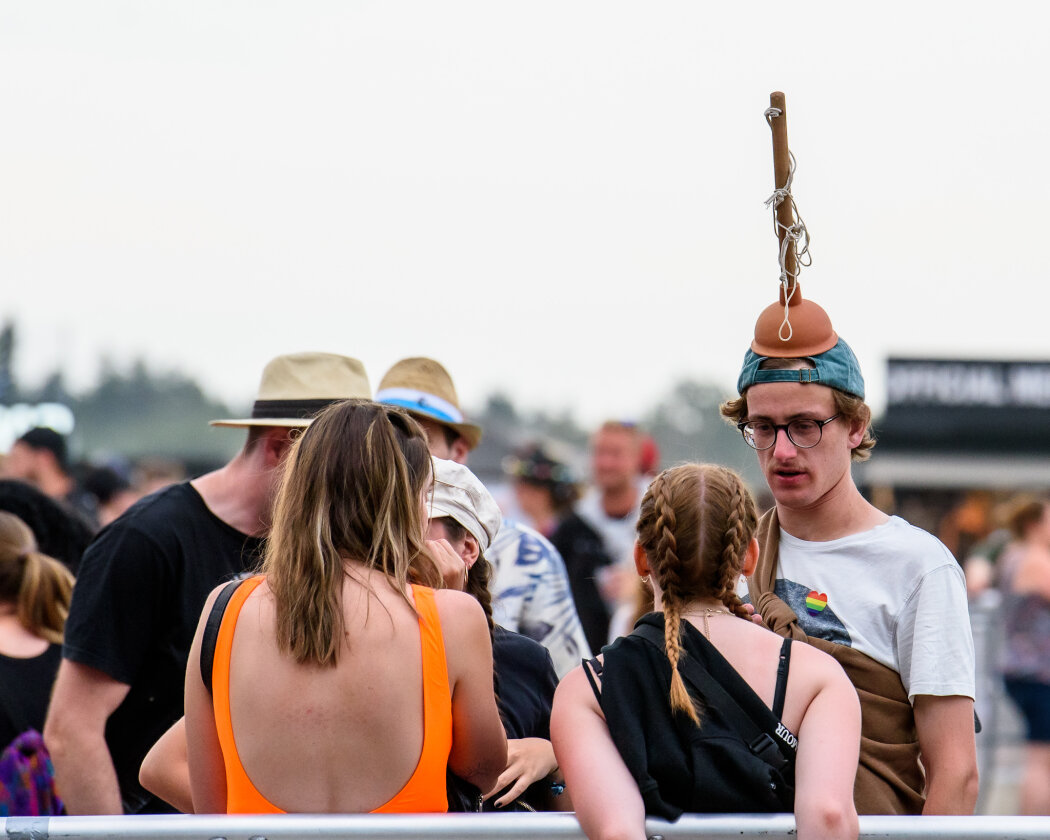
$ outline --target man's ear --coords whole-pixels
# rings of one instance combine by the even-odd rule
[[[460,437],[455,440],[450,448],[450,461],[466,466],[470,451],[470,447],[465,438]]]
[[[464,544],[461,556],[468,568],[472,567],[480,555],[480,548],[476,538],[467,531],[464,538]]]
[[[266,468],[276,467],[284,460],[296,436],[302,433],[302,430],[282,427],[275,427],[266,431],[260,444]]]
[[[745,576],[750,577],[754,572],[757,565],[759,554],[759,544],[756,538],[752,538],[746,551],[741,571]]]
[[[633,557],[637,573],[641,578],[649,575],[651,571],[649,565],[649,561],[646,552],[638,542],[634,542]]]
[[[871,418],[863,415],[849,419],[848,436],[849,449],[853,450],[862,443]]]

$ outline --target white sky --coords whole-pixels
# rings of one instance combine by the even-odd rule
[[[499,387],[525,406],[572,407],[582,420],[639,415],[681,376],[732,386],[758,312],[776,296],[776,244],[764,202],[773,187],[770,135],[763,116],[771,89],[786,91],[790,142],[799,162],[794,193],[813,237],[813,266],[803,277],[803,292],[823,305],[862,360],[876,410],[885,403],[884,363],[888,354],[1048,358],[1048,101],[1047,5],[1031,3],[835,3],[397,2],[0,2],[0,316],[15,316],[21,328],[18,373],[31,384],[61,364],[76,387],[92,382],[100,352],[122,364],[141,354],[158,368],[186,370],[228,401],[250,401],[264,362],[277,353],[319,348],[360,357],[376,385],[388,365],[405,355],[432,355],[448,366],[468,408]]]

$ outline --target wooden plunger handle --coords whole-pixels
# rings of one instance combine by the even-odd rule
[[[775,180],[775,189],[782,189],[787,185],[790,169],[790,161],[787,131],[785,94],[776,90],[770,94],[770,107],[779,110],[779,115],[770,117],[772,136]],[[782,247],[786,229],[795,223],[791,202],[786,200],[777,205],[776,214],[778,223],[778,249]],[[794,244],[792,242],[787,249],[785,267],[789,277],[794,277],[796,270],[796,256]],[[788,285],[794,286],[793,279]]]

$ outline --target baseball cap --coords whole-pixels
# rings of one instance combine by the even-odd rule
[[[812,383],[834,388],[864,400],[864,381],[856,356],[845,341],[840,338],[831,348],[815,355],[801,356],[815,364],[813,369],[790,370],[782,369],[761,369],[761,365],[769,356],[760,355],[750,348],[746,352],[742,368],[738,379],[737,390],[741,394],[752,385],[774,382],[798,382],[803,384]]]

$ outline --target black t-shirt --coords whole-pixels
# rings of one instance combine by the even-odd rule
[[[570,513],[558,526],[551,537],[551,542],[558,550],[564,560],[575,605],[590,647],[594,651],[600,651],[608,641],[610,614],[598,587],[597,577],[600,569],[612,564],[599,533],[575,513]]]
[[[215,586],[257,566],[263,541],[243,534],[216,517],[189,482],[159,491],[135,504],[120,518],[101,531],[83,555],[65,633],[64,658],[99,670],[118,681],[130,685],[130,692],[106,723],[106,738],[114,763],[127,813],[170,810],[138,785],[138,767],[151,746],[183,713],[184,678],[190,646],[206,597]]]
[[[5,702],[0,702],[0,752],[28,727],[42,732],[53,684],[61,658],[61,645],[51,644],[43,654],[29,658],[10,657],[0,653],[0,691],[4,694]],[[8,706],[13,711],[7,712]]]
[[[544,646],[532,639],[497,626],[494,634],[493,657],[496,676],[499,711],[509,740],[533,737],[550,740],[550,717],[554,693],[559,682],[549,653]]]
[[[550,740],[550,717],[554,693],[558,682],[550,655],[545,647],[532,639],[497,626],[493,638],[494,669],[496,674],[497,703],[508,739],[539,738]],[[541,780],[532,785],[521,798],[537,809],[543,808],[545,783]],[[497,810],[493,804],[498,795],[486,801],[484,811],[524,810],[511,806]]]

